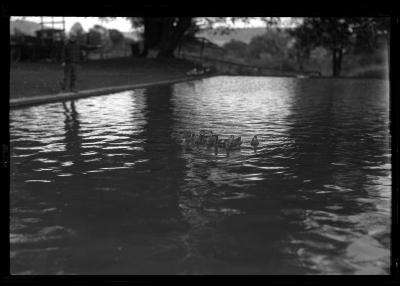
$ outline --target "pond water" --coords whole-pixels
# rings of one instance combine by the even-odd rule
[[[10,265],[12,274],[389,274],[390,260],[391,196],[391,159],[389,121],[389,82],[384,80],[309,79],[219,76],[200,80],[136,90],[60,103],[54,103],[10,111]],[[187,130],[195,132],[206,128],[224,137],[242,135],[242,149],[227,154],[224,149],[190,148],[181,144],[178,133]],[[250,148],[249,142],[256,133],[261,143],[256,150]]]

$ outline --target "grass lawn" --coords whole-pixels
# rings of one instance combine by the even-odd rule
[[[193,64],[179,59],[161,60],[138,58],[119,58],[117,59],[111,59],[83,62],[78,69],[77,89],[82,90],[113,86],[143,83],[187,77],[186,72],[193,68]],[[17,98],[52,94],[60,92],[60,84],[63,78],[63,68],[60,64],[39,62],[21,62],[11,64],[10,71],[10,98]]]

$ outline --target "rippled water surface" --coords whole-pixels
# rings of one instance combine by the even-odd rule
[[[391,157],[390,150],[388,81],[379,80],[305,79],[254,77],[220,77],[206,79],[77,100],[73,102],[55,103],[10,111],[11,160],[10,221],[11,273],[16,274],[388,274],[390,254]],[[178,134],[186,129],[197,132],[201,129],[211,129],[223,138],[231,134],[242,136],[243,148],[227,155],[223,149],[192,148],[182,145]],[[249,142],[256,133],[261,144],[257,150],[250,148]]]

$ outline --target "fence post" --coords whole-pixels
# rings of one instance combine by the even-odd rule
[[[202,40],[201,51],[201,56],[200,60],[201,58],[201,64],[203,61],[203,57],[204,47],[205,43],[203,38]]]

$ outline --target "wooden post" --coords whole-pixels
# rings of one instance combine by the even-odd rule
[[[203,56],[205,41],[205,39],[202,39],[201,51],[201,55],[200,60],[201,58],[201,64],[203,61]]]

